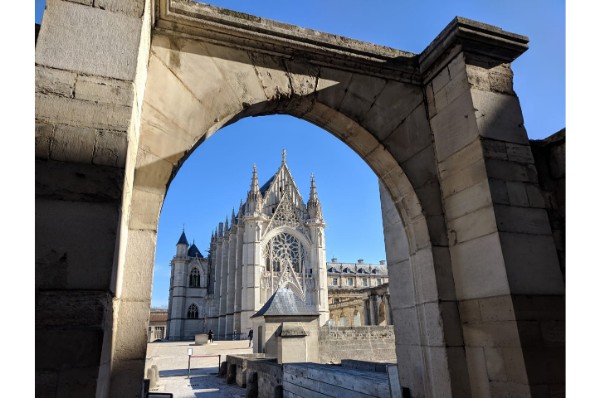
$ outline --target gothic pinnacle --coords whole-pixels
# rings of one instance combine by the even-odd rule
[[[286,162],[286,151],[284,148],[282,151],[282,164],[285,164]]]
[[[310,219],[317,219],[322,220],[322,212],[320,202],[317,195],[315,179],[313,174],[311,174],[311,178],[310,195],[309,200],[307,204],[307,208],[309,215]]]

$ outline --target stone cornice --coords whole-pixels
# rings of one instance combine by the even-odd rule
[[[389,79],[414,83],[420,83],[420,79],[416,54],[323,32],[300,27],[188,0],[157,0],[159,4],[155,27],[158,32],[174,33],[236,48],[272,54],[290,59],[304,59],[313,64],[362,73]]]
[[[429,76],[435,75],[440,66],[448,63],[460,50],[467,55],[467,62],[475,57],[489,64],[500,63],[509,63],[513,61],[528,49],[528,37],[505,31],[497,27],[457,16],[447,26],[418,57],[421,71],[426,82]]]
[[[433,76],[457,54],[462,51],[467,55],[467,62],[475,57],[488,63],[510,63],[528,49],[528,37],[505,31],[497,27],[460,17],[454,18],[420,55],[408,52],[280,22],[189,0],[156,0],[155,31],[167,34],[173,34],[249,51],[275,55],[285,59],[304,60],[308,63],[399,81],[416,84],[426,83]]]

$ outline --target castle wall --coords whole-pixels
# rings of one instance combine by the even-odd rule
[[[320,363],[340,363],[342,359],[351,359],[378,362],[396,362],[395,340],[393,326],[376,326],[346,327],[334,327],[322,326],[319,330],[319,359]]]

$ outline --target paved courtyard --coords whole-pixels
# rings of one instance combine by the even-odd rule
[[[251,353],[251,348],[248,348],[248,341],[242,340],[240,341],[216,341],[210,344],[197,346],[190,342],[165,342],[149,343],[146,356],[147,366],[157,365],[159,372],[160,379],[156,388],[151,389],[151,392],[161,392],[172,393],[174,398],[222,398],[226,397],[237,398],[245,397],[246,390],[235,385],[226,384],[225,379],[217,377],[219,362],[219,358],[215,356],[221,354],[221,362],[225,361],[227,354],[240,354]],[[188,357],[187,353],[189,348],[193,348],[193,356],[200,356],[205,355],[210,357],[191,358],[190,375],[188,379]]]

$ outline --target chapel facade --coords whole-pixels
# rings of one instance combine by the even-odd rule
[[[239,210],[221,222],[211,236],[210,251],[207,259],[201,254],[194,244],[190,246],[183,231],[176,247],[176,254],[171,262],[171,279],[169,297],[167,336],[168,340],[183,340],[193,338],[195,334],[213,331],[217,339],[234,338],[238,335],[246,335],[252,326],[251,318],[279,288],[288,288],[308,306],[319,313],[319,325],[323,325],[329,319],[326,258],[324,229],[325,223],[317,193],[314,176],[311,176],[309,200],[305,203],[286,163],[286,154],[283,150],[281,164],[276,173],[260,187],[257,170],[254,165],[250,186],[245,203],[240,203]]]

